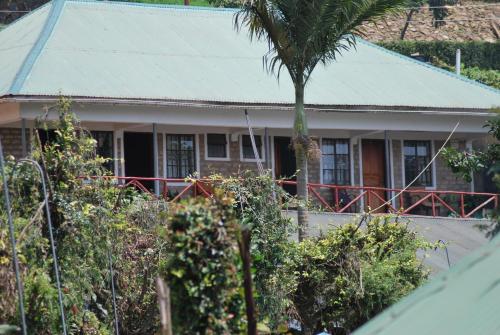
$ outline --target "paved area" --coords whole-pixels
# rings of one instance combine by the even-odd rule
[[[465,256],[482,245],[486,244],[489,240],[481,229],[482,226],[491,224],[489,220],[445,218],[438,218],[414,216],[407,216],[399,220],[409,221],[409,227],[420,233],[430,242],[435,242],[440,240],[446,243],[450,266],[456,263]],[[326,232],[333,227],[352,222],[359,222],[360,216],[355,214],[315,213],[310,213],[310,236],[318,236]],[[444,269],[448,269],[448,261],[445,248],[437,250],[428,252],[424,262],[430,267],[433,273],[437,273]],[[284,214],[296,220],[296,211],[284,211]]]

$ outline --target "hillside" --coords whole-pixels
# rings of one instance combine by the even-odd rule
[[[449,7],[449,14],[445,19],[444,25],[438,28],[433,27],[432,14],[428,7],[424,7],[414,14],[409,25],[405,38],[407,40],[421,40],[425,41],[442,40],[465,41],[481,41],[496,42],[500,37],[500,3],[487,3],[468,0],[470,1],[461,1],[460,5]],[[396,40],[400,38],[400,34],[406,20],[406,15],[402,15],[389,17],[385,20],[382,20],[376,24],[367,24],[363,30],[367,39],[377,42],[382,41]]]

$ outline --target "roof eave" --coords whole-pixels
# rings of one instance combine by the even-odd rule
[[[131,98],[113,97],[104,97],[70,96],[71,100],[78,103],[90,103],[116,105],[136,105],[159,106],[176,106],[210,108],[239,109],[259,109],[290,110],[294,110],[294,104],[288,103],[267,103],[227,101],[187,100],[173,99]],[[492,109],[484,108],[439,107],[405,106],[363,105],[330,105],[306,104],[306,110],[321,112],[343,112],[362,113],[366,112],[379,113],[409,113],[451,115],[474,116],[484,116],[488,117],[498,115]],[[0,103],[4,102],[35,103],[53,103],[60,99],[60,95],[19,95],[7,94],[0,97]]]

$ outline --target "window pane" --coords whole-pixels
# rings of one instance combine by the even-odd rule
[[[405,182],[407,185],[413,181],[425,168],[429,164],[431,157],[430,141],[405,141],[404,144],[405,178]],[[432,186],[432,175],[431,166],[412,184],[415,186]]]
[[[194,135],[167,135],[167,177],[172,178],[184,178],[191,174],[195,171],[195,148]]]
[[[350,162],[349,141],[344,139],[322,139],[322,158],[323,182],[327,184],[333,184],[344,185],[350,183]]]
[[[226,158],[227,156],[227,146],[226,135],[224,134],[207,134],[207,156],[209,157],[220,158]]]
[[[326,184],[330,184],[334,183],[333,174],[333,170],[329,169],[324,169],[323,172],[323,182]]]
[[[242,140],[243,158],[248,159],[255,159],[255,155],[254,154],[252,145],[251,140],[249,135],[242,135]],[[262,139],[260,135],[254,135],[255,142],[259,155],[260,159],[262,159],[263,158],[262,153]]]
[[[336,154],[340,154],[347,155],[349,150],[348,143],[347,145],[346,141],[340,141],[336,143]]]
[[[322,153],[325,155],[329,155],[334,154],[334,141],[329,139],[323,139],[322,148]]]

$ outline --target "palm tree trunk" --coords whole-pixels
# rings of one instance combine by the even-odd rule
[[[294,144],[296,159],[296,166],[298,170],[297,175],[297,194],[299,202],[298,207],[298,222],[299,232],[298,236],[300,241],[307,237],[308,221],[307,203],[308,197],[308,190],[307,186],[308,178],[307,154],[308,146],[308,132],[307,121],[304,106],[304,83],[300,82],[295,84],[295,109],[294,132]]]

